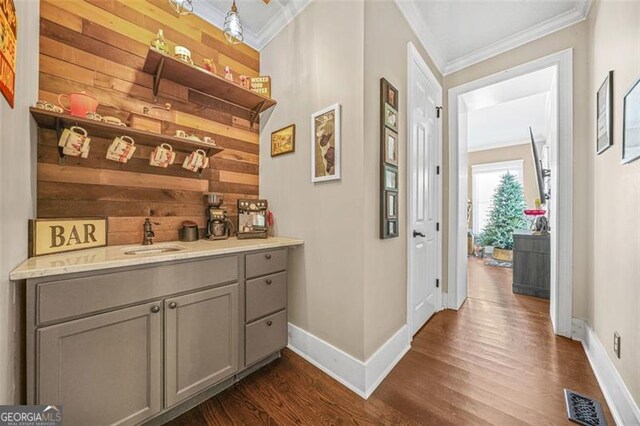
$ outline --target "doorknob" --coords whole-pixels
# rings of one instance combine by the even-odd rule
[[[415,238],[419,236],[423,237],[427,237],[426,236],[424,233],[417,231],[414,230],[413,233],[413,237]]]

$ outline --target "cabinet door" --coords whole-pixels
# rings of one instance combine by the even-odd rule
[[[165,389],[166,407],[171,406],[234,374],[238,368],[238,345],[239,323],[238,284],[234,284],[168,299],[165,302]]]
[[[161,302],[137,306],[43,328],[37,331],[37,351],[38,403],[44,405],[63,405],[64,424],[69,425],[106,425],[110,424],[127,425],[137,424],[162,410],[162,321]]]

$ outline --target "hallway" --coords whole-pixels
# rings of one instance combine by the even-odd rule
[[[412,348],[367,401],[362,399],[290,351],[285,350],[281,359],[266,367],[234,387],[209,400],[173,421],[172,425],[261,424],[337,424],[356,423],[458,425],[464,424],[535,425],[573,424],[567,420],[562,390],[566,387],[604,401],[592,370],[579,342],[553,336],[546,301],[530,297],[512,295],[510,287],[511,269],[484,266],[481,259],[470,258],[469,298],[459,312],[446,310],[435,315],[413,339]],[[614,424],[606,405],[605,412],[610,425]]]

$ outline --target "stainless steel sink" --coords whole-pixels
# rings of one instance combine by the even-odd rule
[[[180,245],[168,244],[161,244],[157,245],[152,245],[133,247],[129,247],[122,250],[125,255],[145,255],[165,253],[176,252],[182,251],[186,248]]]

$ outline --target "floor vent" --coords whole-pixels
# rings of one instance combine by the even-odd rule
[[[564,391],[568,415],[569,420],[584,426],[606,426],[607,423],[600,403],[590,398],[567,389],[564,390]]]

